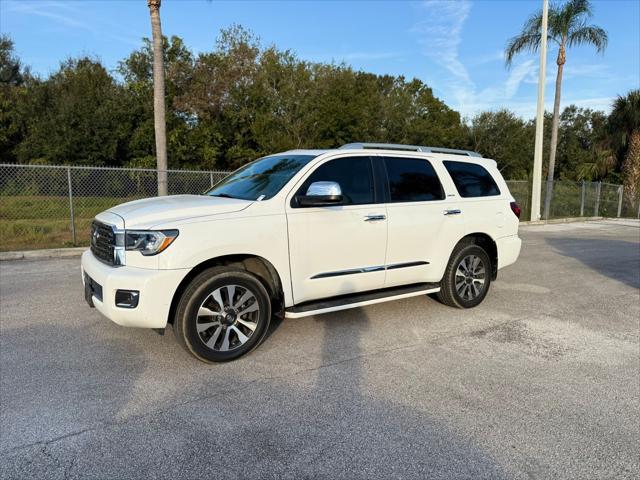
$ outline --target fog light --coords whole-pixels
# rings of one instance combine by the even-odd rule
[[[128,308],[132,309],[137,307],[139,300],[139,291],[127,290],[116,290],[115,300],[116,306],[122,308]]]

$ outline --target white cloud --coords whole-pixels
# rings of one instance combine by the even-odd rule
[[[422,53],[437,66],[443,68],[443,75],[430,75],[434,88],[444,99],[465,116],[471,116],[480,110],[491,109],[510,100],[515,97],[522,83],[529,80],[537,70],[536,63],[532,58],[517,61],[507,75],[496,84],[480,89],[473,80],[465,64],[461,59],[459,49],[462,39],[464,25],[471,12],[471,3],[467,0],[458,1],[434,0],[427,0],[420,7],[420,21],[411,29],[422,48]],[[495,51],[488,54],[475,57],[468,62],[470,66],[476,67],[505,60],[503,51]]]
[[[459,58],[458,49],[462,39],[462,28],[471,10],[471,5],[469,1],[454,2],[443,0],[430,0],[423,3],[420,8],[421,20],[412,28],[412,32],[417,36],[424,55],[443,68],[448,74],[448,88],[455,98],[455,102],[461,104],[467,101],[475,88],[466,68]]]
[[[494,68],[490,64],[504,62],[504,54],[502,50],[476,56],[464,63],[459,55],[465,24],[471,13],[472,6],[469,0],[452,1],[442,0],[426,0],[419,6],[419,20],[410,31],[416,36],[424,56],[432,63],[424,71],[437,95],[467,118],[481,111],[508,108],[524,118],[533,118],[536,108],[536,91],[529,86],[538,84],[539,55],[524,55],[516,59],[510,70],[492,71],[490,85],[479,88],[469,71],[477,71],[483,67]],[[606,78],[609,74],[606,64],[575,64],[568,62],[564,71],[564,80],[588,78]],[[588,94],[563,99],[562,107],[572,104],[587,108],[609,111],[612,98]],[[552,110],[556,74],[554,49],[550,48],[548,55],[545,101],[547,110]],[[526,94],[522,92],[522,85],[527,85]]]
[[[122,25],[112,22],[107,22],[102,19],[91,19],[91,24],[83,17],[84,12],[68,3],[54,1],[28,2],[23,1],[19,2],[12,1],[7,3],[9,11],[20,14],[43,17],[66,27],[84,30],[105,37],[135,46],[140,46],[140,38],[132,32],[125,32],[122,34],[115,33],[122,30]]]

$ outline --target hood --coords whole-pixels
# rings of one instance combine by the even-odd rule
[[[200,217],[234,212],[242,210],[254,202],[247,200],[224,198],[205,195],[177,195],[171,196],[156,197],[128,202],[109,209],[108,213],[117,215],[123,219],[125,228],[130,229],[150,229],[160,224],[164,224],[196,217]]]

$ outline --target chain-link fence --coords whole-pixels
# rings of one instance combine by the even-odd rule
[[[48,248],[88,244],[89,225],[96,214],[118,204],[128,201],[157,195],[157,171],[150,169],[137,169],[82,167],[70,167],[0,164],[0,251]],[[189,194],[202,193],[229,173],[218,171],[203,171],[169,170],[167,174],[169,194]]]
[[[549,218],[596,217],[609,217],[640,218],[640,206],[637,198],[633,203],[624,193],[624,187],[620,185],[596,182],[553,181],[552,200],[550,206]],[[523,180],[512,180],[506,182],[513,196],[522,208],[521,220],[525,221],[530,219],[531,213],[531,192],[532,186],[531,181]],[[541,209],[544,209],[547,186],[543,184],[541,192]]]
[[[135,169],[0,164],[0,251],[48,248],[88,244],[88,235],[90,222],[96,214],[118,204],[132,200],[157,195],[157,171],[150,169]],[[624,196],[622,186],[602,183],[555,181],[553,191],[550,218],[602,216],[611,217],[636,217],[640,215],[638,201],[633,204]],[[168,170],[168,194],[202,193],[221,179],[229,172],[207,171]],[[509,189],[523,210],[521,218],[527,221],[530,217],[531,181],[507,181]],[[545,187],[542,191],[544,205]]]

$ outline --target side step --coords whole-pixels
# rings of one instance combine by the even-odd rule
[[[298,318],[325,313],[333,312],[357,307],[379,303],[431,293],[439,292],[440,288],[439,283],[419,283],[408,285],[381,289],[338,296],[325,299],[310,301],[285,309],[285,318]]]

